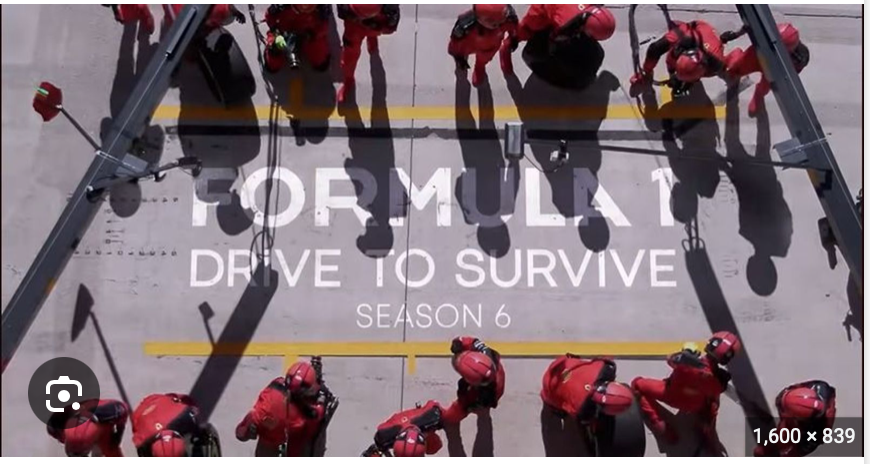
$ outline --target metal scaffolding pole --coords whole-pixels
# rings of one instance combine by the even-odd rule
[[[808,170],[809,176],[835,237],[837,245],[851,272],[851,277],[863,294],[863,223],[855,204],[852,193],[847,186],[801,81],[781,40],[776,23],[767,5],[737,5],[738,11],[749,31],[751,40],[757,51],[764,75],[770,83],[779,107],[793,138],[791,153],[800,158],[806,158],[812,166],[819,166],[818,170]]]
[[[119,163],[130,150],[134,140],[141,135],[149,123],[152,115],[168,90],[170,78],[201,25],[206,21],[211,5],[186,5],[158,48],[102,143],[101,152],[96,153],[85,175],[78,185],[58,220],[2,315],[2,372],[6,368],[57,281],[65,266],[92,222],[106,193],[98,188],[95,192],[93,186],[104,179],[129,175],[129,170]]]

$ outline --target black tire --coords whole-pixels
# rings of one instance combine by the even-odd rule
[[[596,439],[599,456],[606,457],[641,457],[645,455],[646,441],[646,435],[643,421],[636,398],[629,409],[616,417],[602,414],[599,419],[598,428]]]
[[[195,439],[192,453],[194,457],[221,457],[222,455],[219,436],[217,430],[209,423],[204,426],[200,435]]]
[[[256,90],[256,84],[251,70],[241,50],[231,34],[223,29],[217,29],[206,37],[200,51],[201,58],[200,63],[204,75],[209,86],[219,101],[228,106],[251,99]]]

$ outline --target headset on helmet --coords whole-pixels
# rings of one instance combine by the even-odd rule
[[[612,13],[605,7],[597,5],[587,5],[581,13],[586,15],[586,20],[583,29],[588,36],[598,41],[603,41],[609,39],[615,31],[615,19]]]
[[[783,44],[789,52],[792,52],[800,42],[800,37],[799,32],[791,23],[780,23],[778,26],[778,30]]]
[[[314,396],[319,391],[320,386],[317,380],[317,374],[309,362],[297,362],[290,366],[285,376],[285,382],[289,391],[293,394],[304,396]]]
[[[382,5],[378,4],[351,4],[350,7],[354,14],[361,19],[369,19],[374,17],[381,13]]]
[[[705,348],[705,352],[720,364],[725,365],[741,350],[741,344],[736,335],[726,331],[721,331],[713,334]]]
[[[490,357],[480,352],[474,351],[465,351],[454,357],[453,364],[455,370],[472,386],[477,386],[487,384],[493,381],[496,375],[496,367]]]
[[[501,25],[507,18],[508,10],[506,4],[475,4],[473,7],[475,17],[480,24],[487,28],[494,29]]]
[[[787,391],[780,399],[777,404],[780,414],[785,417],[803,419],[814,417],[824,412],[825,408],[825,403],[814,389],[806,387],[799,387]]]
[[[183,457],[187,455],[186,442],[179,433],[171,430],[162,430],[157,436],[156,440],[151,444],[151,452],[153,457]]]
[[[630,388],[623,384],[613,381],[602,383],[596,386],[592,394],[592,400],[600,406],[602,411],[606,414],[614,416],[626,411],[632,404],[634,396]]]
[[[426,448],[425,435],[415,426],[410,426],[399,433],[393,445],[393,453],[395,457],[424,457]]]

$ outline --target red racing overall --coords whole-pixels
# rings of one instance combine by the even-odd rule
[[[361,54],[361,47],[363,40],[366,40],[369,53],[374,55],[378,50],[378,36],[391,34],[396,31],[400,17],[399,5],[382,5],[380,13],[374,17],[362,19],[353,11],[353,5],[337,5],[338,17],[344,21],[343,44],[341,62],[344,75],[345,85],[353,81],[356,67]]]
[[[676,441],[677,437],[660,416],[655,402],[658,401],[685,412],[696,414],[701,421],[703,434],[711,447],[717,443],[715,432],[715,425],[718,412],[720,395],[724,392],[730,379],[730,374],[721,368],[711,357],[684,350],[669,357],[667,362],[672,369],[670,376],[663,380],[638,377],[632,381],[632,388],[637,394],[641,411],[648,419],[653,432],[664,436],[670,441]]]
[[[331,9],[329,5],[306,5],[314,8],[304,11],[299,9],[302,5],[271,5],[266,12],[265,20],[270,30],[267,34],[264,58],[267,70],[271,72],[277,72],[283,67],[287,60],[287,56],[275,46],[277,36],[281,34],[290,33],[297,35],[301,41],[301,52],[313,68],[317,70],[324,70],[328,67],[330,56],[329,45],[327,35]]]
[[[152,394],[145,398],[134,411],[132,417],[133,442],[140,456],[151,456],[151,446],[161,431],[166,430],[174,431],[183,436],[190,436],[197,435],[201,432],[200,425],[199,409],[194,400],[188,395],[172,393],[165,394]]]
[[[204,37],[216,29],[231,24],[234,20],[238,20],[241,24],[245,22],[244,16],[231,4],[214,4],[210,10],[209,15],[204,24],[203,29],[198,34]],[[166,17],[167,24],[171,24],[174,18],[179,16],[185,4],[171,4],[172,15],[167,14]]]
[[[485,76],[485,67],[499,51],[504,40],[512,40],[516,32],[518,21],[516,14],[512,6],[507,5],[506,19],[496,28],[492,29],[485,27],[478,22],[474,10],[470,10],[460,15],[453,28],[448,46],[448,53],[459,62],[463,62],[467,67],[467,56],[475,55],[475,63],[472,78],[472,83],[477,86]],[[505,68],[508,64],[503,61],[502,66],[503,70],[509,71]]]
[[[558,358],[552,362],[543,376],[542,383],[541,398],[545,404],[559,413],[576,419],[582,424],[594,424],[597,414],[598,408],[591,398],[593,390],[601,382],[614,381],[616,373],[616,366],[612,360],[602,358],[584,359],[569,354]]]
[[[48,423],[47,430],[50,435],[65,445],[65,450],[68,456],[85,456],[91,453],[94,448],[99,449],[101,455],[105,457],[123,457],[120,445],[128,417],[128,406],[119,400],[98,400],[97,406],[91,409],[94,400],[90,400],[84,403],[78,412],[69,413],[65,412],[53,413]]]
[[[443,444],[436,432],[443,427],[441,416],[442,409],[436,401],[429,400],[424,406],[398,412],[379,425],[374,440],[377,447],[382,450],[391,449],[398,435],[407,427],[412,425],[417,426],[425,436],[426,449],[425,453],[430,455],[436,453],[442,448]]]
[[[262,390],[254,406],[236,428],[236,437],[243,442],[253,438],[258,438],[257,454],[276,455],[279,448],[286,443],[285,456],[302,456],[305,449],[316,435],[324,416],[324,406],[319,403],[292,399],[284,377],[278,377]]]
[[[731,51],[725,58],[725,62],[726,70],[730,77],[737,79],[753,73],[763,73],[760,64],[754,45],[751,45],[744,50],[738,47]],[[789,54],[796,71],[799,73],[808,65],[810,57],[809,49],[803,43],[798,41]],[[766,77],[762,74],[759,83],[756,85],[753,96],[748,109],[750,115],[755,115],[757,109],[770,90],[770,84]]]
[[[517,35],[518,41],[527,41],[538,32],[548,30],[555,31],[560,30],[579,15],[585,11],[585,5],[579,4],[532,4],[529,9],[519,24]]]
[[[643,75],[651,76],[661,56],[667,54],[666,63],[669,74],[673,75],[675,71],[677,58],[688,49],[697,48],[703,56],[701,62],[705,69],[704,77],[708,77],[714,75],[721,69],[725,62],[722,43],[716,30],[702,19],[686,23],[679,21],[674,22],[675,27],[670,30],[661,38],[652,43],[648,48],[642,67]]]
[[[131,25],[140,22],[149,35],[153,33],[155,29],[155,24],[154,19],[147,4],[120,4],[116,5],[111,5],[117,21],[125,25]]]
[[[458,382],[457,399],[443,413],[443,419],[445,423],[455,424],[460,422],[473,412],[479,408],[486,409],[497,408],[498,402],[504,393],[505,385],[505,371],[498,352],[484,345],[482,349],[475,347],[477,339],[473,337],[458,337],[452,341],[451,350],[455,357],[466,351],[479,351],[490,357],[497,369],[495,381],[489,385],[473,386],[461,378]]]

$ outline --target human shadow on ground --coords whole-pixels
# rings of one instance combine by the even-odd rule
[[[746,275],[750,288],[758,295],[767,296],[773,293],[777,286],[777,272],[772,257],[786,257],[790,246],[793,229],[792,215],[774,167],[741,163],[745,160],[771,161],[770,150],[771,146],[768,113],[762,108],[757,115],[757,137],[754,157],[747,152],[739,140],[740,120],[736,86],[730,85],[726,108],[725,144],[727,160],[732,161],[725,170],[737,193],[739,205],[739,233],[754,246],[754,254],[747,260]]]
[[[366,222],[363,234],[358,237],[356,243],[358,249],[367,256],[375,258],[386,256],[394,246],[395,238],[390,219],[406,217],[408,195],[395,170],[395,147],[386,103],[387,87],[385,71],[379,53],[371,56],[372,98],[370,127],[365,127],[354,92],[349,93],[345,102],[339,110],[344,118],[348,133],[348,145],[351,157],[345,160],[344,167],[353,183],[359,206],[371,215]]]
[[[490,411],[482,411],[476,415],[477,431],[472,449],[472,457],[494,457],[493,423]],[[445,425],[444,429],[447,442],[448,454],[451,457],[467,457],[462,438],[459,424]]]
[[[672,118],[663,120],[662,144],[669,157],[669,162],[674,178],[671,195],[671,207],[674,218],[685,224],[695,219],[698,213],[699,198],[713,198],[720,181],[720,168],[724,167],[724,162],[717,150],[720,137],[719,126],[715,116],[715,108],[706,91],[702,82],[695,83],[686,95],[662,105],[660,111],[664,113],[679,114],[681,108],[691,107],[695,118],[687,119]]]
[[[602,152],[597,134],[606,115],[611,93],[619,88],[619,81],[613,74],[606,70],[599,73],[592,83],[582,91],[566,90],[554,87],[533,74],[522,85],[516,75],[506,75],[507,85],[529,137],[532,154],[537,166],[544,174],[551,187],[552,203],[558,213],[566,218],[573,218],[577,224],[580,238],[587,249],[598,252],[607,248],[610,238],[608,221],[593,204],[599,185],[598,173],[602,162]],[[550,153],[554,150],[557,140],[569,140],[571,156],[566,164],[558,168],[550,161]],[[575,138],[578,131],[584,135],[581,139]]]
[[[488,82],[484,82],[478,89],[479,124],[476,124],[470,106],[471,86],[464,71],[457,71],[455,98],[456,130],[465,167],[455,183],[455,196],[461,208],[466,223],[477,225],[477,239],[481,250],[494,257],[502,257],[510,251],[511,242],[509,230],[504,218],[513,214],[520,180],[520,174],[517,160],[506,161],[494,122],[493,96]]]
[[[686,268],[701,308],[712,332],[727,331],[733,333],[743,342],[741,351],[732,359],[727,368],[732,377],[731,381],[737,394],[737,400],[743,411],[750,429],[760,428],[767,431],[775,425],[767,400],[751,361],[751,347],[741,335],[710,260],[704,241],[698,234],[697,220],[693,220],[686,228],[687,238],[683,241],[683,245]]]
[[[99,343],[102,349],[112,376],[118,389],[120,395],[125,404],[132,406],[130,402],[112,354],[95,313],[93,312],[94,300],[90,291],[84,284],[80,284],[78,290],[74,310],[71,329],[71,341],[75,343],[90,319]]]
[[[100,126],[100,138],[102,139],[109,133],[114,120],[118,117],[136,85],[138,80],[157,48],[157,42],[152,43],[148,34],[138,28],[138,23],[124,25],[119,48],[115,74],[109,100],[109,117],[102,119]],[[134,215],[141,204],[142,190],[138,182],[126,182],[116,184],[109,188],[108,202],[113,212],[118,216],[124,218]],[[130,153],[153,165],[159,163],[163,152],[165,137],[163,127],[156,125],[149,125],[133,144]]]
[[[250,343],[278,287],[280,278],[278,273],[260,260],[253,271],[250,280],[217,340],[215,345],[232,347],[231,353],[213,353],[209,356],[190,391],[190,395],[196,400],[202,414],[203,422],[207,422],[213,412],[241,361],[245,347]],[[281,308],[287,310],[293,309]]]
[[[207,86],[201,70],[195,61],[185,60],[179,67],[173,79],[179,87],[180,109],[177,127],[177,136],[184,155],[198,158],[202,162],[203,170],[194,183],[197,199],[207,203],[218,203],[216,214],[221,231],[229,235],[237,235],[251,227],[253,213],[242,207],[240,193],[232,187],[239,175],[239,168],[259,156],[261,147],[261,132],[257,114],[251,97],[243,98],[224,110],[232,113],[231,124],[234,129],[231,134],[224,133],[221,125],[203,125],[203,116],[210,111],[221,111],[224,106]]]

